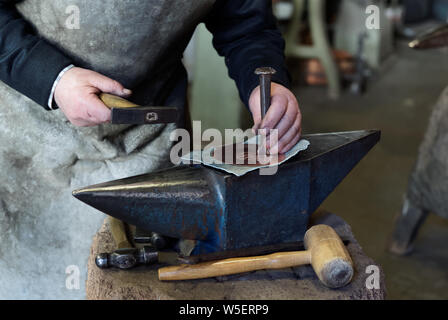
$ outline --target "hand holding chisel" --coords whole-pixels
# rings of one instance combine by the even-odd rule
[[[266,130],[267,136],[272,136],[268,140],[266,146],[270,154],[283,154],[290,150],[300,140],[301,130],[301,121],[302,119],[297,100],[294,94],[286,87],[278,82],[272,81],[273,76],[279,72],[271,67],[263,67],[255,70],[255,74],[259,76],[260,80],[260,85],[252,91],[249,100],[249,106],[254,122],[253,130],[257,135],[260,130]],[[274,136],[271,130],[275,130],[277,138],[273,140]],[[283,79],[280,74],[277,79]]]

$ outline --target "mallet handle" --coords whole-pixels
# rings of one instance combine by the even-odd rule
[[[129,241],[127,235],[126,227],[124,222],[110,216],[108,218],[109,227],[114,241],[117,249],[124,249],[133,248],[133,246]]]
[[[241,273],[265,269],[279,269],[303,265],[310,264],[311,258],[309,251],[296,251],[292,252],[283,252],[260,256],[237,258],[232,258],[216,261],[206,262],[193,265],[183,265],[160,268],[158,272],[159,276],[159,280],[182,280],[199,279]]]

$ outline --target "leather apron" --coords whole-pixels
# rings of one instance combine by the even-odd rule
[[[0,298],[16,299],[29,298],[39,299],[44,298],[68,299],[85,297],[86,265],[92,238],[104,220],[104,215],[74,199],[71,194],[74,189],[111,180],[146,173],[169,165],[170,134],[176,125],[131,126],[127,125],[116,126],[108,124],[90,128],[78,128],[71,125],[60,110],[47,111],[16,91],[0,82],[0,166],[1,170],[0,201]],[[104,1],[84,0],[25,0],[17,6],[22,15],[35,27],[40,34],[73,58],[77,66],[92,69],[121,82],[124,86],[134,90],[133,101],[141,104],[183,107],[187,83],[185,71],[181,63],[182,54],[197,25],[212,7],[214,0],[111,0]],[[79,29],[67,28],[67,19],[71,19],[69,7],[74,5],[79,11]]]

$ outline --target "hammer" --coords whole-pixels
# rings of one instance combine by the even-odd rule
[[[98,254],[95,260],[97,267],[104,269],[111,268],[126,269],[130,269],[140,265],[151,265],[158,262],[165,263],[176,263],[178,258],[177,254],[158,252],[157,243],[160,247],[160,243],[164,238],[152,232],[152,241],[153,247],[145,246],[142,248],[135,248],[129,241],[127,235],[127,226],[124,222],[114,218],[108,217],[109,228],[116,246],[118,249],[111,253],[102,253]]]
[[[304,240],[305,247],[305,251],[284,252],[261,256],[257,256],[241,258],[233,258],[216,261],[200,263],[196,265],[183,265],[160,268],[158,272],[159,276],[159,280],[183,280],[198,279],[228,275],[266,269],[279,269],[311,264],[315,272],[322,283],[328,287],[333,288],[339,288],[345,286],[351,281],[354,272],[352,260],[341,239],[332,228],[326,225],[315,225],[306,232]]]
[[[127,235],[127,225],[123,222],[117,219],[110,217],[108,217],[109,228],[116,246],[118,249],[111,253],[101,253],[97,255],[95,262],[98,267],[104,269],[113,267],[121,269],[129,269],[134,267],[139,264],[150,264],[157,260],[157,252],[148,248],[136,249],[129,241]]]
[[[100,100],[109,108],[111,109],[112,114],[112,118],[111,120],[112,124],[160,124],[173,123],[178,121],[179,115],[177,108],[173,107],[140,106],[120,97],[105,93],[101,93],[99,96]]]

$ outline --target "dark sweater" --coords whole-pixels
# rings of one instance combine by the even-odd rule
[[[256,68],[262,66],[272,66],[278,71],[272,80],[289,87],[289,78],[284,61],[284,42],[277,26],[275,18],[272,13],[271,0],[218,0],[203,19],[207,27],[214,35],[213,44],[220,55],[224,56],[229,72],[230,77],[235,80],[243,102],[247,105],[250,94],[258,84],[258,78],[252,73]],[[63,68],[72,63],[78,63],[75,59],[65,52],[39,35],[30,23],[21,16],[16,7],[18,0],[0,0],[0,80],[36,102],[46,108],[52,86],[57,76]],[[181,95],[185,93],[176,89],[172,88],[163,88],[173,95]],[[185,71],[177,69],[177,73],[174,77],[185,78]]]

